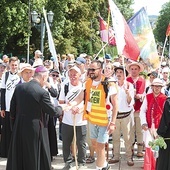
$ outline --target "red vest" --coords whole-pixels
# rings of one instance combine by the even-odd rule
[[[135,94],[143,94],[145,90],[145,79],[144,79],[140,77],[138,79],[136,83],[134,83],[133,79],[131,77],[127,77],[127,81],[133,84],[134,85],[134,89],[136,90]],[[141,108],[142,103],[139,99],[135,99],[134,110],[139,112],[140,110],[140,106]]]
[[[156,97],[154,97],[153,93],[149,93],[151,94],[147,94],[146,97],[147,101],[147,105],[146,120],[149,128],[151,128],[152,122],[154,122],[156,130],[159,126],[159,124],[162,116],[164,104],[166,100],[167,96],[162,93],[161,93]]]

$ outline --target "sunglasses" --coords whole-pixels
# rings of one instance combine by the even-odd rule
[[[101,68],[95,68],[97,69],[91,68],[89,68],[88,71],[90,71],[94,72],[99,69]]]
[[[52,74],[52,77],[59,77],[59,75]]]

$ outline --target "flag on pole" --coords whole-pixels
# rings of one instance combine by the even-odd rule
[[[108,26],[109,25],[105,22],[107,21],[104,21],[102,17],[98,16],[100,17],[100,32],[101,40],[104,42],[109,43],[107,44],[115,46],[116,45],[115,41],[114,32],[112,28]]]
[[[166,36],[170,36],[170,24],[169,22],[166,32]]]
[[[128,24],[135,39],[140,49],[140,56],[147,65],[152,68],[158,68],[159,66],[159,57],[156,46],[155,40],[151,26],[149,20],[148,16],[144,7],[143,7],[133,16],[129,19]]]
[[[116,5],[113,1],[114,0],[109,0],[109,4],[111,15],[113,28],[114,30],[116,43],[117,49],[119,55],[124,55],[125,57],[135,61],[137,61],[140,53],[140,50],[131,32],[131,31],[124,18],[120,11]]]
[[[45,23],[46,25],[48,38],[49,48],[53,58],[54,58],[54,61],[57,67],[58,70],[59,67],[58,60],[55,48],[54,42],[52,36],[52,35],[49,24],[47,18],[46,12],[43,8],[44,19],[45,17]]]

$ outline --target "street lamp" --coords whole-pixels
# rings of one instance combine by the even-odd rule
[[[34,25],[37,29],[39,25],[40,26],[41,38],[41,49],[40,47],[42,54],[44,50],[44,44],[45,30],[45,26],[44,17],[40,14],[35,11],[32,11],[31,13],[31,17],[33,25]],[[52,11],[49,11],[47,14],[47,19],[49,23],[50,27],[53,21],[53,19],[54,13]]]

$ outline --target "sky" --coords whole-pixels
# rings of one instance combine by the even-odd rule
[[[135,3],[132,7],[134,8],[134,12],[136,12],[142,8],[142,7],[146,7],[148,15],[159,15],[159,11],[161,10],[161,6],[165,3],[170,1],[168,0],[134,0]]]

